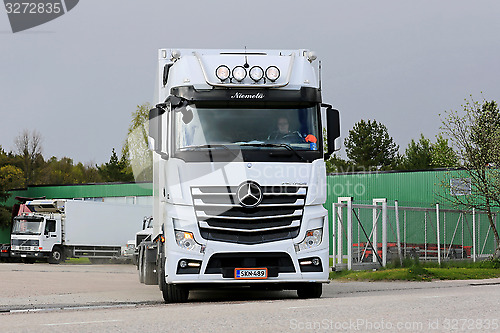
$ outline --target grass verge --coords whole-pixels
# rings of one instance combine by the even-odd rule
[[[90,260],[87,258],[67,258],[64,263],[67,264],[90,264]]]
[[[491,260],[473,263],[471,262],[447,262],[440,265],[436,263],[430,263],[422,264],[417,260],[405,260],[402,267],[393,267],[401,265],[393,265],[391,267],[374,271],[343,271],[330,273],[330,279],[345,281],[392,281],[396,280],[411,281],[451,280],[484,279],[500,277],[500,260]]]

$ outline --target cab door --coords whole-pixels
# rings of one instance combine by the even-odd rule
[[[60,229],[61,225],[60,220],[54,218],[50,219],[46,219],[45,223],[44,234],[42,238],[43,242],[39,246],[43,247],[43,251],[51,252],[54,246],[61,243],[61,233]]]

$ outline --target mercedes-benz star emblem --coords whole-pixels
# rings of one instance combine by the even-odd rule
[[[257,183],[253,182],[245,182],[238,187],[236,195],[240,204],[244,207],[251,208],[255,207],[260,204],[263,198],[262,189]]]

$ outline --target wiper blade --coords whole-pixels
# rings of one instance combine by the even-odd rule
[[[204,145],[199,145],[189,146],[183,147],[183,149],[190,150],[208,148],[208,149],[213,148],[222,148],[226,150],[231,151],[231,149],[225,145],[221,144],[206,144]]]
[[[305,162],[307,162],[293,147],[286,143],[243,143],[245,144],[240,144],[240,146],[247,146],[266,147],[281,147],[285,148],[290,151],[294,153],[299,159]]]
[[[208,148],[206,149],[214,148],[222,148],[228,151],[236,157],[239,157],[239,155],[233,151],[228,147],[226,145],[220,144],[206,144],[204,145],[189,146],[183,148],[189,150]]]

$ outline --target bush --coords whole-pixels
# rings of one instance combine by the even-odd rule
[[[0,228],[10,227],[11,223],[12,214],[9,208],[4,206],[1,206],[0,204]]]

